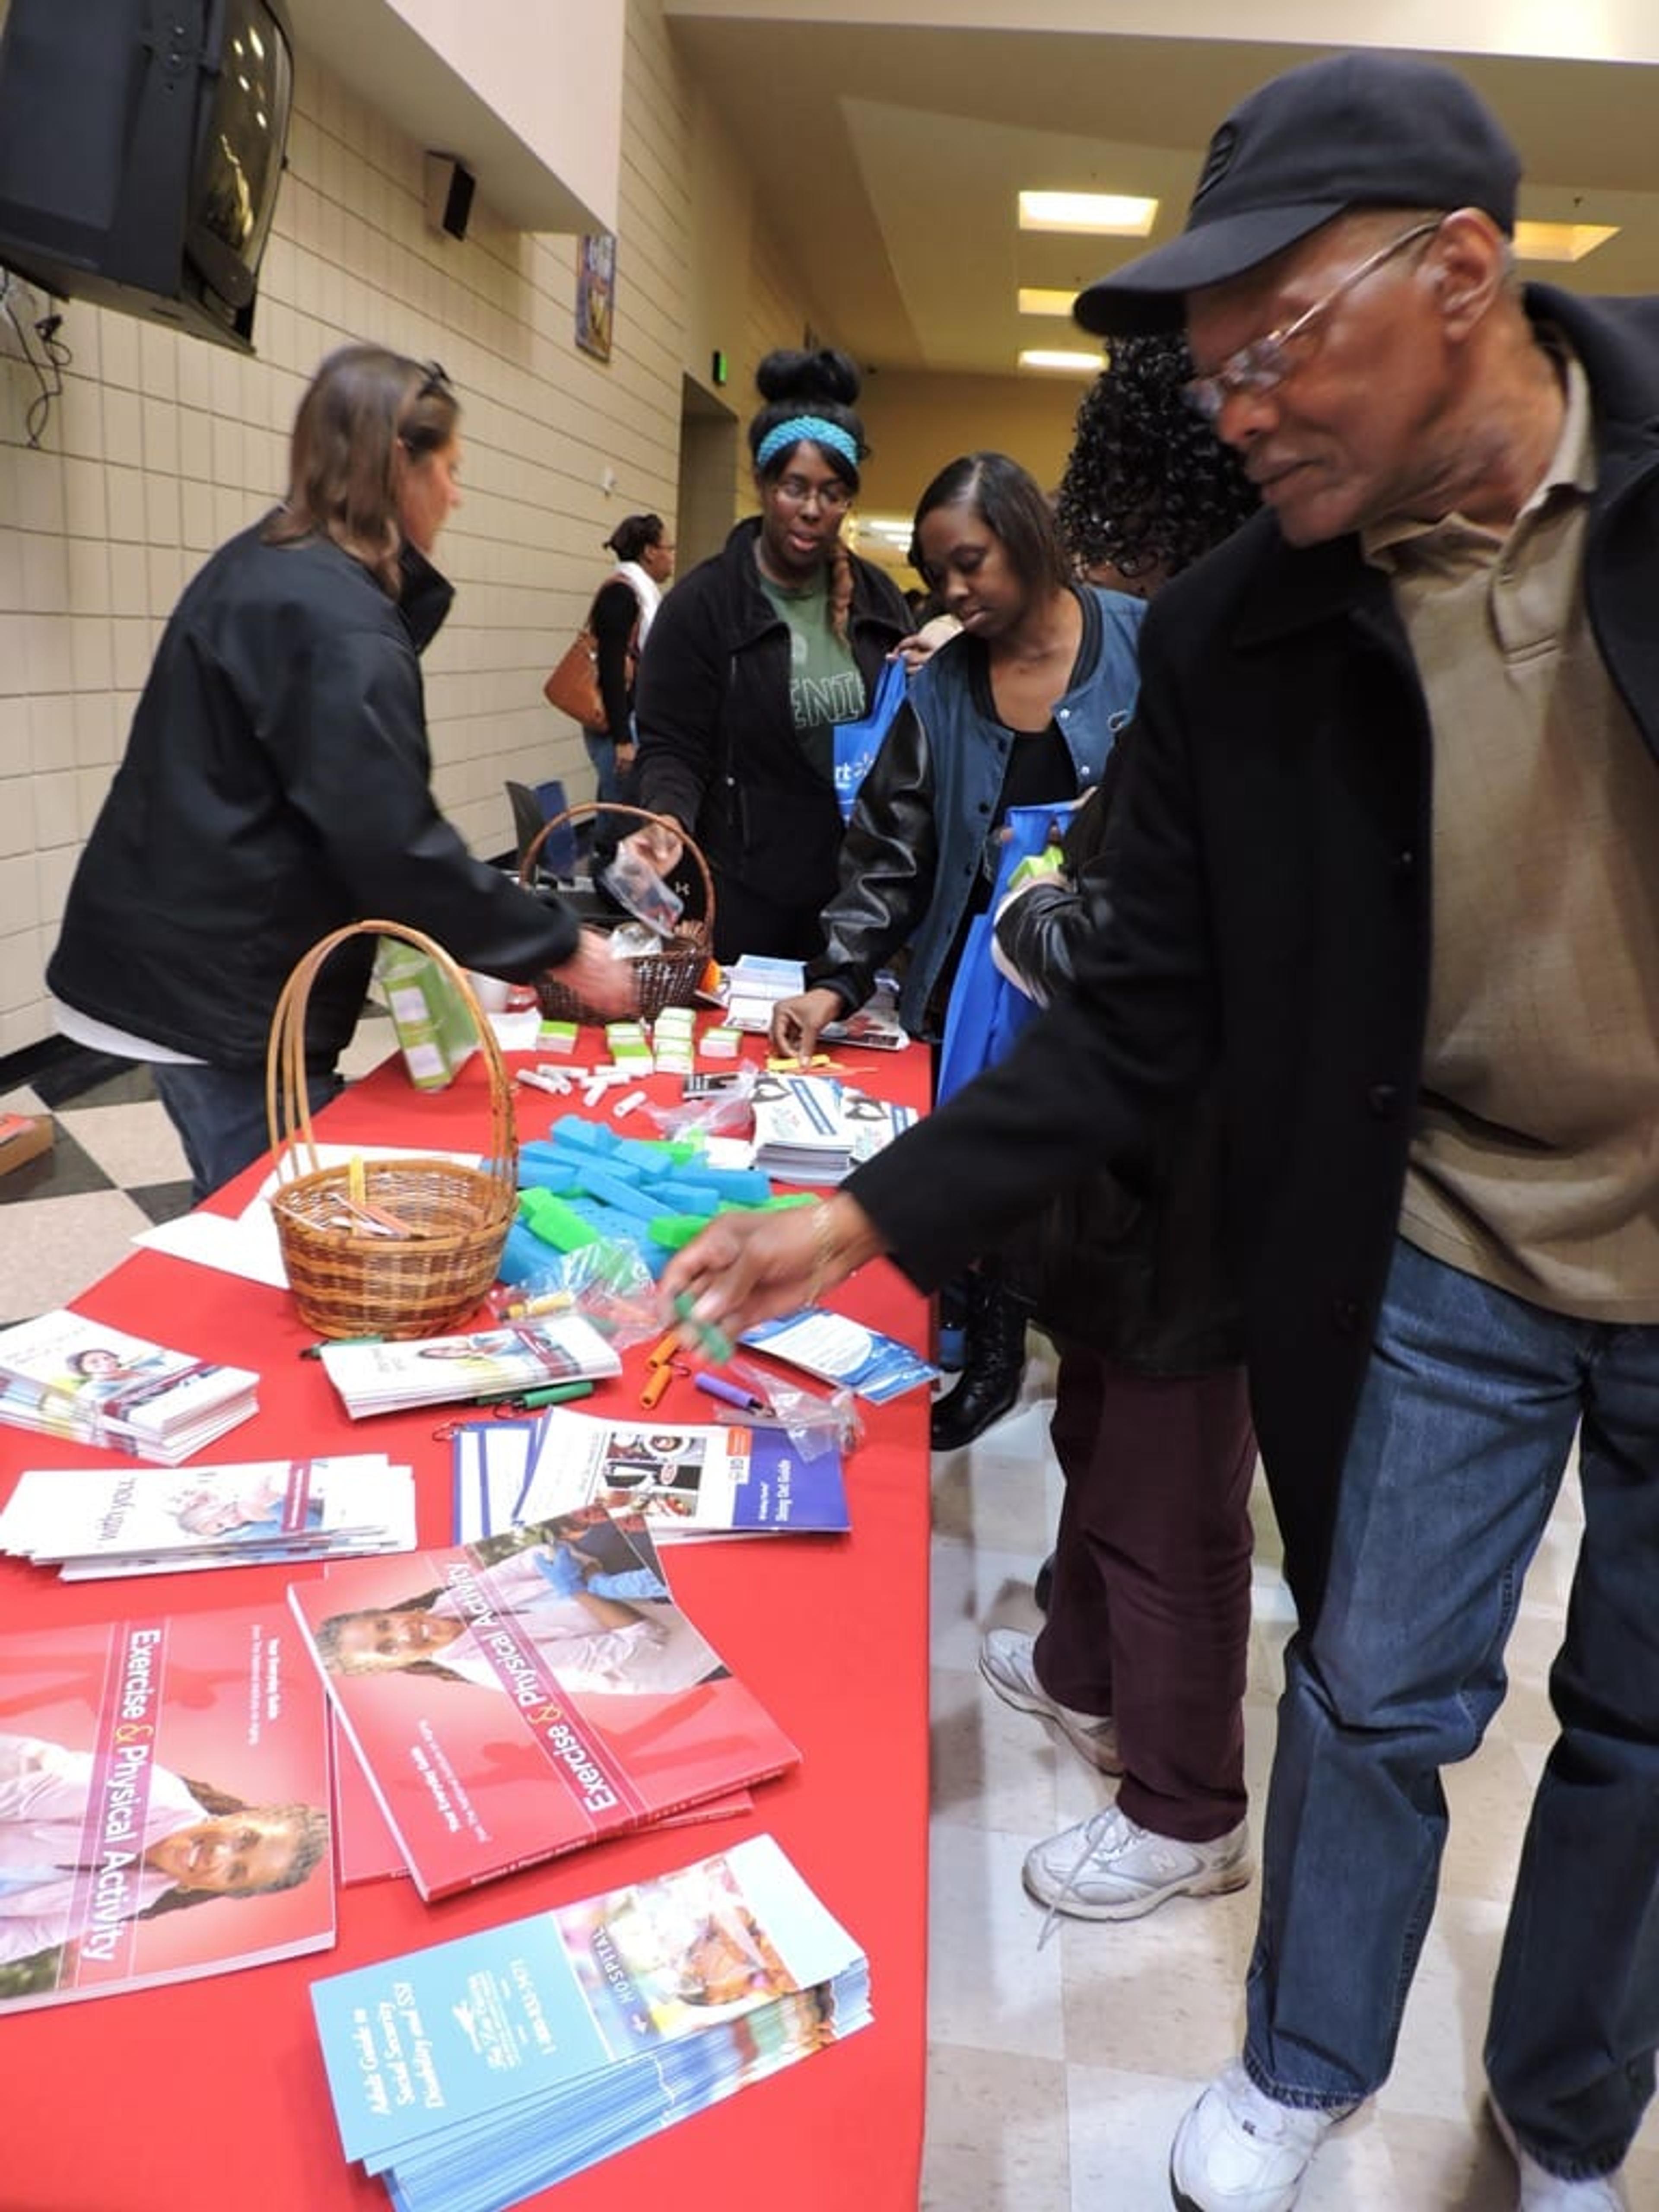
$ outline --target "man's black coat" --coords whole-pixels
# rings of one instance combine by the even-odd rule
[[[1384,577],[1363,561],[1355,538],[1292,550],[1266,513],[1161,593],[1142,630],[1142,692],[1104,868],[1109,887],[1069,998],[1030,1027],[1010,1057],[848,1183],[914,1279],[935,1285],[1035,1208],[1054,1184],[1090,1162],[1113,1166],[1133,1182],[1171,1101],[1218,1062],[1224,1138],[1224,1238],[1243,1291],[1256,1427],[1285,1546],[1287,1573],[1305,1622],[1315,1610],[1325,1570],[1335,1491],[1395,1234],[1419,1078],[1431,954],[1431,732],[1413,660]],[[1585,588],[1605,661],[1650,750],[1659,758],[1659,301],[1591,301],[1533,287],[1528,312],[1565,331],[1591,383],[1599,474],[1585,549]]]

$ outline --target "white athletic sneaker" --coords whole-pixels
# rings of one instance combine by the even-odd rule
[[[1247,1824],[1242,1822],[1218,1840],[1193,1844],[1147,1830],[1112,1805],[1032,1848],[1023,1863],[1024,1885],[1033,1898],[1058,1912],[1087,1919],[1124,1920],[1142,1916],[1176,1895],[1206,1896],[1236,1890],[1248,1882],[1253,1871]]]
[[[1047,1693],[1035,1674],[1033,1662],[1034,1637],[1010,1628],[992,1628],[982,1637],[978,1663],[982,1676],[1005,1703],[1054,1723],[1075,1750],[1090,1764],[1109,1777],[1122,1774],[1115,1725],[1109,1717],[1085,1714],[1062,1705]]]
[[[1520,2145],[1506,2117],[1489,2095],[1486,2108],[1496,2130],[1516,2160],[1520,2173],[1516,2212],[1628,2212],[1628,2200],[1618,2172],[1575,2180],[1551,2173]]]
[[[1172,2199],[1179,2212],[1291,2212],[1309,2166],[1324,2138],[1344,2112],[1289,2106],[1270,2099],[1255,2087],[1240,2062],[1231,2063],[1186,2113],[1172,2146],[1170,2177]]]

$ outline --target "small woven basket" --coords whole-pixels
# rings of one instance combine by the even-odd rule
[[[693,1006],[698,985],[711,960],[715,898],[712,876],[700,848],[676,823],[635,806],[608,800],[577,805],[549,819],[519,857],[518,872],[520,884],[532,884],[535,859],[553,831],[582,817],[603,813],[624,815],[666,829],[678,837],[699,869],[704,892],[704,914],[662,942],[660,948],[630,963],[637,976],[640,1018],[649,1020],[668,1006]],[[612,1017],[591,1006],[555,975],[544,971],[536,984],[544,1018],[602,1025]]]
[[[440,1334],[470,1312],[494,1281],[516,1206],[517,1147],[510,1086],[497,1041],[462,971],[438,943],[398,922],[367,919],[331,933],[301,957],[286,982],[274,1016],[267,1056],[267,1116],[279,1182],[270,1200],[291,1289],[302,1320],[323,1339],[370,1334],[407,1339]],[[366,1159],[331,1168],[319,1165],[305,1077],[305,1026],[309,993],[319,969],[336,947],[356,935],[390,936],[414,945],[440,964],[472,1014],[489,1077],[491,1130],[483,1168],[422,1157]]]

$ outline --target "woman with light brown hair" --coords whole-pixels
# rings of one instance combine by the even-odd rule
[[[62,1031],[82,1044],[151,1065],[156,1089],[182,1139],[198,1200],[266,1151],[264,1058],[274,1009],[289,971],[316,941],[359,918],[386,916],[435,937],[465,966],[521,981],[553,968],[587,1000],[619,1015],[633,1008],[632,978],[563,907],[537,899],[471,855],[435,805],[418,656],[447,615],[453,592],[430,560],[440,531],[460,501],[459,404],[442,370],[376,346],[349,345],[328,356],[301,399],[293,433],[289,489],[282,507],[210,556],[170,617],[136,712],[126,751],[71,883],[58,945],[46,971]],[[352,1036],[365,994],[374,944],[366,937],[337,953],[310,992],[306,1049],[311,1103],[319,1108],[340,1087],[335,1060]]]

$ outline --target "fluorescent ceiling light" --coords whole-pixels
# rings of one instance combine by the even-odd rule
[[[859,539],[871,538],[889,544],[907,553],[915,532],[911,518],[896,515],[860,514],[856,519],[855,534]]]
[[[1516,257],[1523,260],[1575,264],[1618,234],[1618,226],[1522,221],[1516,222],[1514,236]]]
[[[1156,198],[1061,191],[1023,191],[1018,193],[1019,226],[1022,229],[1065,232],[1139,238],[1149,235],[1158,210]]]
[[[1101,372],[1104,365],[1103,354],[1060,349],[1027,349],[1018,354],[1018,362],[1020,368],[1092,376]]]
[[[1070,318],[1077,295],[1074,290],[1020,286],[1018,296],[1018,312],[1024,315]]]

